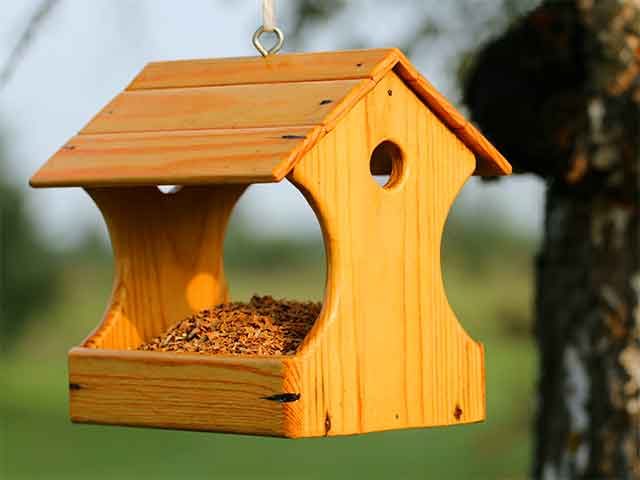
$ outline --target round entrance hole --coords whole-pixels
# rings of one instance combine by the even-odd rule
[[[402,151],[398,145],[389,140],[385,140],[378,145],[372,152],[370,160],[370,172],[376,182],[385,189],[389,189],[398,183],[402,175],[403,165],[403,156]]]

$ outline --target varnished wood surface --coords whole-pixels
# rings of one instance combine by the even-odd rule
[[[243,186],[187,187],[175,195],[164,196],[149,188],[109,189],[91,189],[91,194],[107,220],[116,257],[116,275],[113,298],[102,325],[70,356],[71,408],[74,421],[150,426],[296,437],[343,435],[391,429],[461,424],[481,421],[485,416],[484,365],[483,347],[466,334],[448,303],[443,287],[440,264],[441,237],[449,210],[459,190],[475,168],[474,154],[432,113],[395,73],[391,72],[344,119],[296,164],[289,176],[313,206],[323,230],[328,262],[328,276],[322,313],[295,357],[196,357],[165,353],[127,352],[194,310],[228,299],[221,259],[225,222]],[[369,160],[376,145],[385,140],[394,142],[403,153],[401,174],[393,187],[384,190],[371,178]],[[262,397],[285,394],[290,401],[276,402]]]
[[[223,243],[227,222],[233,207],[246,186],[241,185],[221,186],[211,187],[186,187],[175,195],[165,195],[154,187],[120,188],[116,194],[110,188],[90,189],[89,193],[99,208],[107,224],[114,253],[115,268],[112,297],[103,322],[83,345],[88,347],[130,349],[159,334],[178,321],[204,308],[228,300],[228,290],[223,268]]]
[[[248,358],[224,358],[198,355],[176,354],[170,357],[152,352],[127,352],[80,348],[75,348],[69,353],[70,413],[73,422],[108,424],[240,433],[247,433],[251,424],[251,433],[259,435],[283,435],[286,420],[283,403],[265,399],[282,391],[282,361],[277,358],[254,359]]]
[[[474,175],[492,176],[509,175],[512,171],[511,165],[503,156],[482,134],[476,127],[464,118],[460,112],[425,78],[418,72],[401,51],[396,50],[398,61],[393,68],[395,72],[433,112],[476,156],[477,164]]]
[[[335,435],[420,426],[451,425],[481,421],[485,415],[483,347],[465,333],[448,303],[442,282],[440,262],[441,237],[449,210],[457,194],[476,166],[473,154],[414,96],[392,72],[346,118],[296,165],[290,177],[305,192],[323,226],[328,257],[328,280],[323,311],[296,357],[287,362],[287,390],[306,392],[299,402],[288,404],[291,418],[301,419],[296,427],[300,436]],[[382,140],[392,140],[404,151],[403,172],[395,186],[385,191],[369,176],[369,155]],[[365,124],[366,135],[358,135]]]
[[[395,49],[368,49],[347,51],[282,54],[263,58],[258,56],[233,58],[171,61],[167,62],[155,62],[148,64],[129,86],[129,90],[216,86],[263,83],[281,83],[371,78],[377,78],[378,73],[384,71],[395,62]]]
[[[114,250],[115,272],[112,297],[103,321],[79,348],[73,348],[69,355],[70,411],[73,422],[155,427],[279,436],[290,436],[287,415],[282,403],[269,398],[284,393],[284,368],[282,357],[260,358],[157,353],[132,351],[144,341],[153,338],[181,319],[204,308],[229,300],[222,260],[224,235],[228,218],[245,185],[186,188],[173,195],[165,195],[153,187],[121,188],[116,196],[110,188],[88,190],[105,218]]]
[[[278,55],[264,59],[256,57],[233,58],[213,60],[198,60],[150,63],[129,86],[131,90],[155,88],[170,88],[258,83],[294,82],[299,81],[369,78],[376,82],[392,68],[456,135],[460,137],[479,158],[477,175],[503,175],[511,172],[510,166],[506,160],[474,126],[469,122],[413,66],[399,49],[381,49]]]
[[[154,185],[171,184],[187,185],[194,184],[267,182],[280,181],[289,171],[298,158],[312,145],[319,132],[319,126],[278,128],[179,131],[118,134],[78,135],[72,139],[48,162],[46,172],[35,174],[30,183],[37,187],[72,186],[80,183],[87,187],[134,185],[150,183]]]
[[[121,94],[110,103],[82,130],[82,134],[207,129],[252,128],[314,125],[325,123],[325,119],[334,109],[362,81],[358,80],[336,80],[336,81],[241,85],[134,91],[127,91]]]
[[[503,175],[511,172],[511,167],[498,151],[413,67],[398,49],[283,55],[268,59],[254,58],[207,60],[151,64],[129,88],[106,106],[66,147],[81,143],[82,135],[111,134],[100,141],[110,156],[118,149],[118,161],[113,168],[92,169],[96,162],[102,162],[103,157],[88,161],[87,152],[63,147],[31,180],[32,186],[107,186],[141,184],[151,185],[161,180],[168,183],[211,184],[245,179],[256,182],[278,180],[292,168],[300,157],[297,153],[311,147],[340,123],[341,119],[365,97],[388,72],[393,71],[477,157],[475,173],[483,175]],[[311,128],[313,141],[290,142],[289,148],[279,152],[278,175],[267,174],[261,169],[252,176],[251,164],[242,164],[242,154],[231,176],[219,170],[219,158],[204,155],[201,138],[192,134],[193,130],[207,130],[216,139],[221,135],[215,130],[272,128]],[[153,170],[149,161],[157,151],[157,144],[145,142],[151,137],[141,136],[135,147],[129,144],[122,150],[117,147],[132,137],[119,138],[115,135],[142,132],[167,132],[166,144],[162,146]],[[174,148],[184,148],[186,158],[196,155],[195,170],[181,161],[182,168],[172,169],[162,154]],[[99,142],[95,136],[86,141]],[[187,144],[186,139],[193,139],[193,144]],[[248,137],[247,144],[256,138]]]

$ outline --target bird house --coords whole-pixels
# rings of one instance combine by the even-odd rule
[[[512,168],[493,146],[432,87],[397,49],[374,50],[150,63],[131,84],[58,151],[30,180],[33,187],[84,187],[104,216],[114,250],[115,274],[111,298],[102,322],[88,338],[69,353],[70,412],[74,422],[143,426],[290,437],[310,437],[477,422],[485,419],[484,348],[466,334],[448,303],[443,286],[440,260],[441,238],[450,207],[466,180],[472,175],[508,175]],[[321,225],[327,257],[327,277],[322,311],[296,354],[279,356],[213,355],[136,351],[136,347],[198,310],[230,300],[222,262],[223,239],[229,214],[248,184],[281,181],[288,179],[310,203]],[[183,185],[178,194],[163,195],[156,185]],[[388,183],[380,186],[371,174],[388,174]]]

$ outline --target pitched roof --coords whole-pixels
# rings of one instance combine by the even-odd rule
[[[503,175],[511,172],[511,166],[493,146],[426,80],[420,75],[398,49],[374,49],[370,50],[279,55],[266,58],[256,57],[150,63],[124,91],[113,100],[47,162],[30,180],[33,187],[76,186],[106,186],[155,184],[199,184],[227,182],[271,182],[283,179],[300,158],[392,69],[478,158],[477,175]]]

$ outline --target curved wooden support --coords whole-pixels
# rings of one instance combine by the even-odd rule
[[[154,187],[133,187],[113,189],[104,188],[87,190],[104,216],[110,234],[115,260],[115,275],[111,301],[101,325],[85,342],[85,347],[130,349],[159,334],[175,322],[201,309],[227,300],[228,291],[223,269],[223,244],[227,221],[236,202],[246,187],[241,185],[217,185],[208,187],[185,187],[176,194],[165,195]]]
[[[475,422],[485,417],[483,349],[460,326],[446,298],[442,280],[440,260],[441,239],[447,215],[459,191],[476,166],[474,155],[410,92],[394,74],[389,74],[341,123],[296,166],[290,177],[311,203],[323,228],[328,260],[328,280],[323,312],[296,357],[287,361],[287,391],[305,392],[300,401],[287,406],[291,437],[358,433],[376,430]],[[392,189],[382,189],[369,172],[369,159],[376,146],[384,140],[392,140],[403,152],[402,174]],[[363,124],[369,129],[363,136]]]

